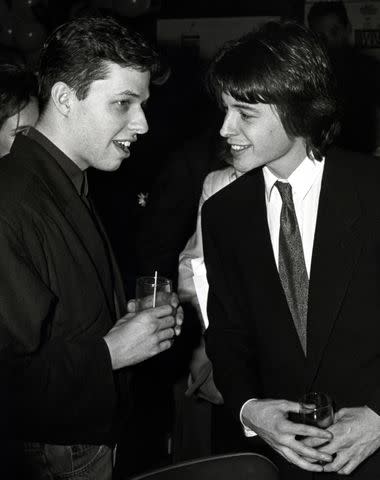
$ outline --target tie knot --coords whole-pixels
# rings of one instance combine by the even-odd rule
[[[292,193],[292,188],[290,183],[280,182],[281,181],[276,181],[275,185],[277,188],[279,192],[282,199],[283,203],[288,204],[293,202]]]

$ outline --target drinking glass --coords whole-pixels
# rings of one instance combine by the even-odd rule
[[[320,392],[310,392],[303,396],[300,401],[300,412],[302,420],[304,424],[318,427],[322,429],[326,429],[333,424],[334,418],[333,406],[331,398],[327,394]]]
[[[136,281],[136,311],[141,311],[146,309],[163,305],[169,304],[172,291],[172,283],[170,279],[160,276],[156,277],[152,276],[145,276],[141,277],[138,277]]]
[[[303,424],[314,426],[322,429],[326,429],[334,423],[334,414],[332,400],[327,394],[320,392],[311,392],[304,395],[300,400],[300,413]],[[318,461],[318,465],[326,465],[326,462],[322,461]]]

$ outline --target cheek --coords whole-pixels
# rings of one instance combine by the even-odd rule
[[[289,139],[285,131],[281,128],[271,127],[272,128],[268,128],[267,143],[273,147],[275,147],[279,148],[284,147],[289,143]]]
[[[100,122],[99,123],[99,119],[94,118],[87,116],[81,119],[81,122],[78,122],[78,125],[81,125],[81,131],[80,136],[87,144],[91,145],[95,145],[101,143],[104,137],[106,129],[106,123]]]

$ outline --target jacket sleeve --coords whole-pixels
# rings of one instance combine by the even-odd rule
[[[15,431],[19,428],[24,431],[38,431],[51,438],[63,431],[69,432],[83,430],[96,435],[100,432],[109,430],[116,401],[114,382],[109,352],[103,338],[93,338],[86,340],[55,338],[50,337],[51,320],[59,300],[43,281],[33,263],[33,259],[26,252],[25,244],[5,221],[0,219],[0,376],[2,387],[1,401],[8,410],[8,427]]]
[[[209,289],[207,309],[209,320],[209,327],[205,334],[206,342],[206,351],[213,364],[215,384],[222,394],[226,404],[232,409],[238,419],[242,405],[249,399],[257,397],[258,387],[258,381],[255,373],[253,343],[246,325],[246,313],[233,281],[234,274],[226,263],[226,255],[228,251],[228,245],[223,245],[223,237],[220,224],[222,220],[219,215],[215,215],[215,208],[211,209],[212,200],[205,203],[202,212],[202,220],[203,242]]]

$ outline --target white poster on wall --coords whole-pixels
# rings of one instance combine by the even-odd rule
[[[380,59],[380,0],[344,0],[343,2],[346,8],[348,17],[352,26],[351,43],[357,47],[364,50],[367,53],[375,56]],[[305,23],[309,11],[312,5],[318,1],[316,0],[306,0],[305,7]]]
[[[271,20],[278,20],[280,17],[262,17],[237,17],[203,18],[171,19],[159,19],[157,23],[157,41],[162,48],[192,50],[204,60],[210,59],[221,45],[227,41],[237,38],[246,33],[257,28],[264,23]]]

